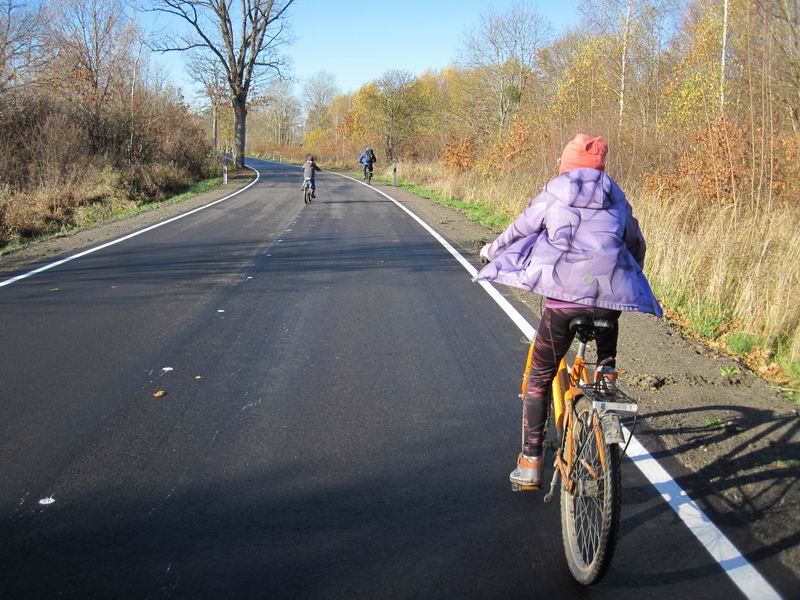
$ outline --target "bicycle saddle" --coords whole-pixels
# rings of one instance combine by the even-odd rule
[[[612,329],[614,325],[612,321],[604,319],[598,319],[594,320],[587,316],[583,315],[572,319],[569,324],[569,329],[571,333],[577,337],[581,342],[585,343],[594,339],[598,333],[603,333]]]

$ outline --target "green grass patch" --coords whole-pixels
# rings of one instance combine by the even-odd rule
[[[398,180],[397,186],[410,192],[443,205],[454,209],[463,214],[469,219],[495,231],[503,230],[514,218],[503,212],[495,210],[486,205],[448,197],[438,191],[411,183]],[[391,183],[390,179],[379,176],[373,176],[374,180],[387,184]]]
[[[755,347],[761,345],[761,342],[759,336],[750,333],[738,331],[732,331],[724,336],[723,340],[726,344],[734,353],[746,355],[752,352]]]
[[[787,345],[779,345],[775,358],[778,363],[784,370],[788,376],[790,382],[784,390],[791,399],[800,407],[800,359],[791,360],[790,355],[790,351]]]
[[[447,197],[436,191],[413,184],[402,182],[398,182],[398,186],[413,193],[454,209],[463,214],[470,220],[478,223],[495,231],[504,229],[512,220],[507,214],[494,210],[485,205]]]
[[[717,340],[722,334],[722,326],[730,321],[729,316],[721,309],[713,303],[696,299],[690,297],[687,291],[676,289],[672,286],[667,286],[654,279],[651,283],[655,295],[660,300],[664,307],[672,310],[679,314],[685,322],[685,329],[694,337],[709,340]]]
[[[720,328],[727,320],[726,316],[723,312],[713,305],[702,303],[692,303],[685,309],[684,314],[687,320],[687,329],[694,335],[701,338],[711,340],[715,340],[720,337]]]
[[[721,377],[728,377],[726,378],[734,377],[740,374],[740,372],[738,368],[730,366],[726,367],[722,367],[720,370]]]
[[[186,190],[176,195],[159,202],[138,202],[131,206],[122,208],[109,214],[102,206],[90,207],[85,207],[84,219],[79,226],[65,226],[56,231],[35,236],[21,240],[11,242],[0,249],[1,256],[26,247],[31,244],[45,240],[69,236],[81,230],[104,223],[121,220],[165,206],[181,202],[201,193],[208,191],[219,185],[222,181],[220,177],[209,178],[188,186]]]

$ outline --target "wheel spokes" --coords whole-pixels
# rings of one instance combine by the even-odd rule
[[[575,493],[572,498],[572,508],[575,530],[575,538],[579,555],[586,566],[591,564],[600,547],[605,489],[602,465],[599,459],[599,450],[596,443],[591,417],[591,413],[587,413],[586,418],[577,420],[575,434],[579,454],[574,464]]]

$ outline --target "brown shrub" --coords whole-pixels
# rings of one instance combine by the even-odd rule
[[[71,176],[74,171],[82,166],[86,168],[90,160],[90,145],[86,130],[64,113],[52,113],[45,116],[41,122],[37,123],[26,140],[26,153],[29,157],[28,168],[28,180],[40,186],[59,184]]]
[[[46,231],[48,226],[48,210],[41,205],[36,197],[24,194],[11,194],[5,199],[2,214],[2,222],[0,222],[0,235],[4,243],[26,237],[33,237]]]
[[[147,165],[135,165],[122,172],[121,179],[121,185],[140,201],[158,201],[183,190],[192,179],[188,171],[172,164],[155,163]]]
[[[470,138],[464,137],[449,142],[445,147],[442,159],[443,166],[450,171],[461,172],[467,171],[473,167],[475,163],[475,149],[474,144]]]
[[[695,132],[679,158],[677,170],[678,176],[686,181],[686,185],[697,192],[704,200],[718,202],[724,204],[736,203],[743,191],[750,173],[749,152],[749,133],[744,126],[733,121],[728,115],[723,113],[717,117],[710,129]]]

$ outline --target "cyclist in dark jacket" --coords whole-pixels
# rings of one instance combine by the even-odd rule
[[[309,155],[306,162],[302,166],[304,174],[304,185],[306,180],[310,182],[312,193],[312,198],[315,198],[315,191],[316,187],[315,182],[315,171],[322,171],[315,162],[315,158],[313,155]]]
[[[363,165],[363,179],[366,180],[367,178],[367,170],[371,174],[373,171],[373,165],[377,160],[374,151],[371,147],[367,147],[362,153],[358,161]]]

